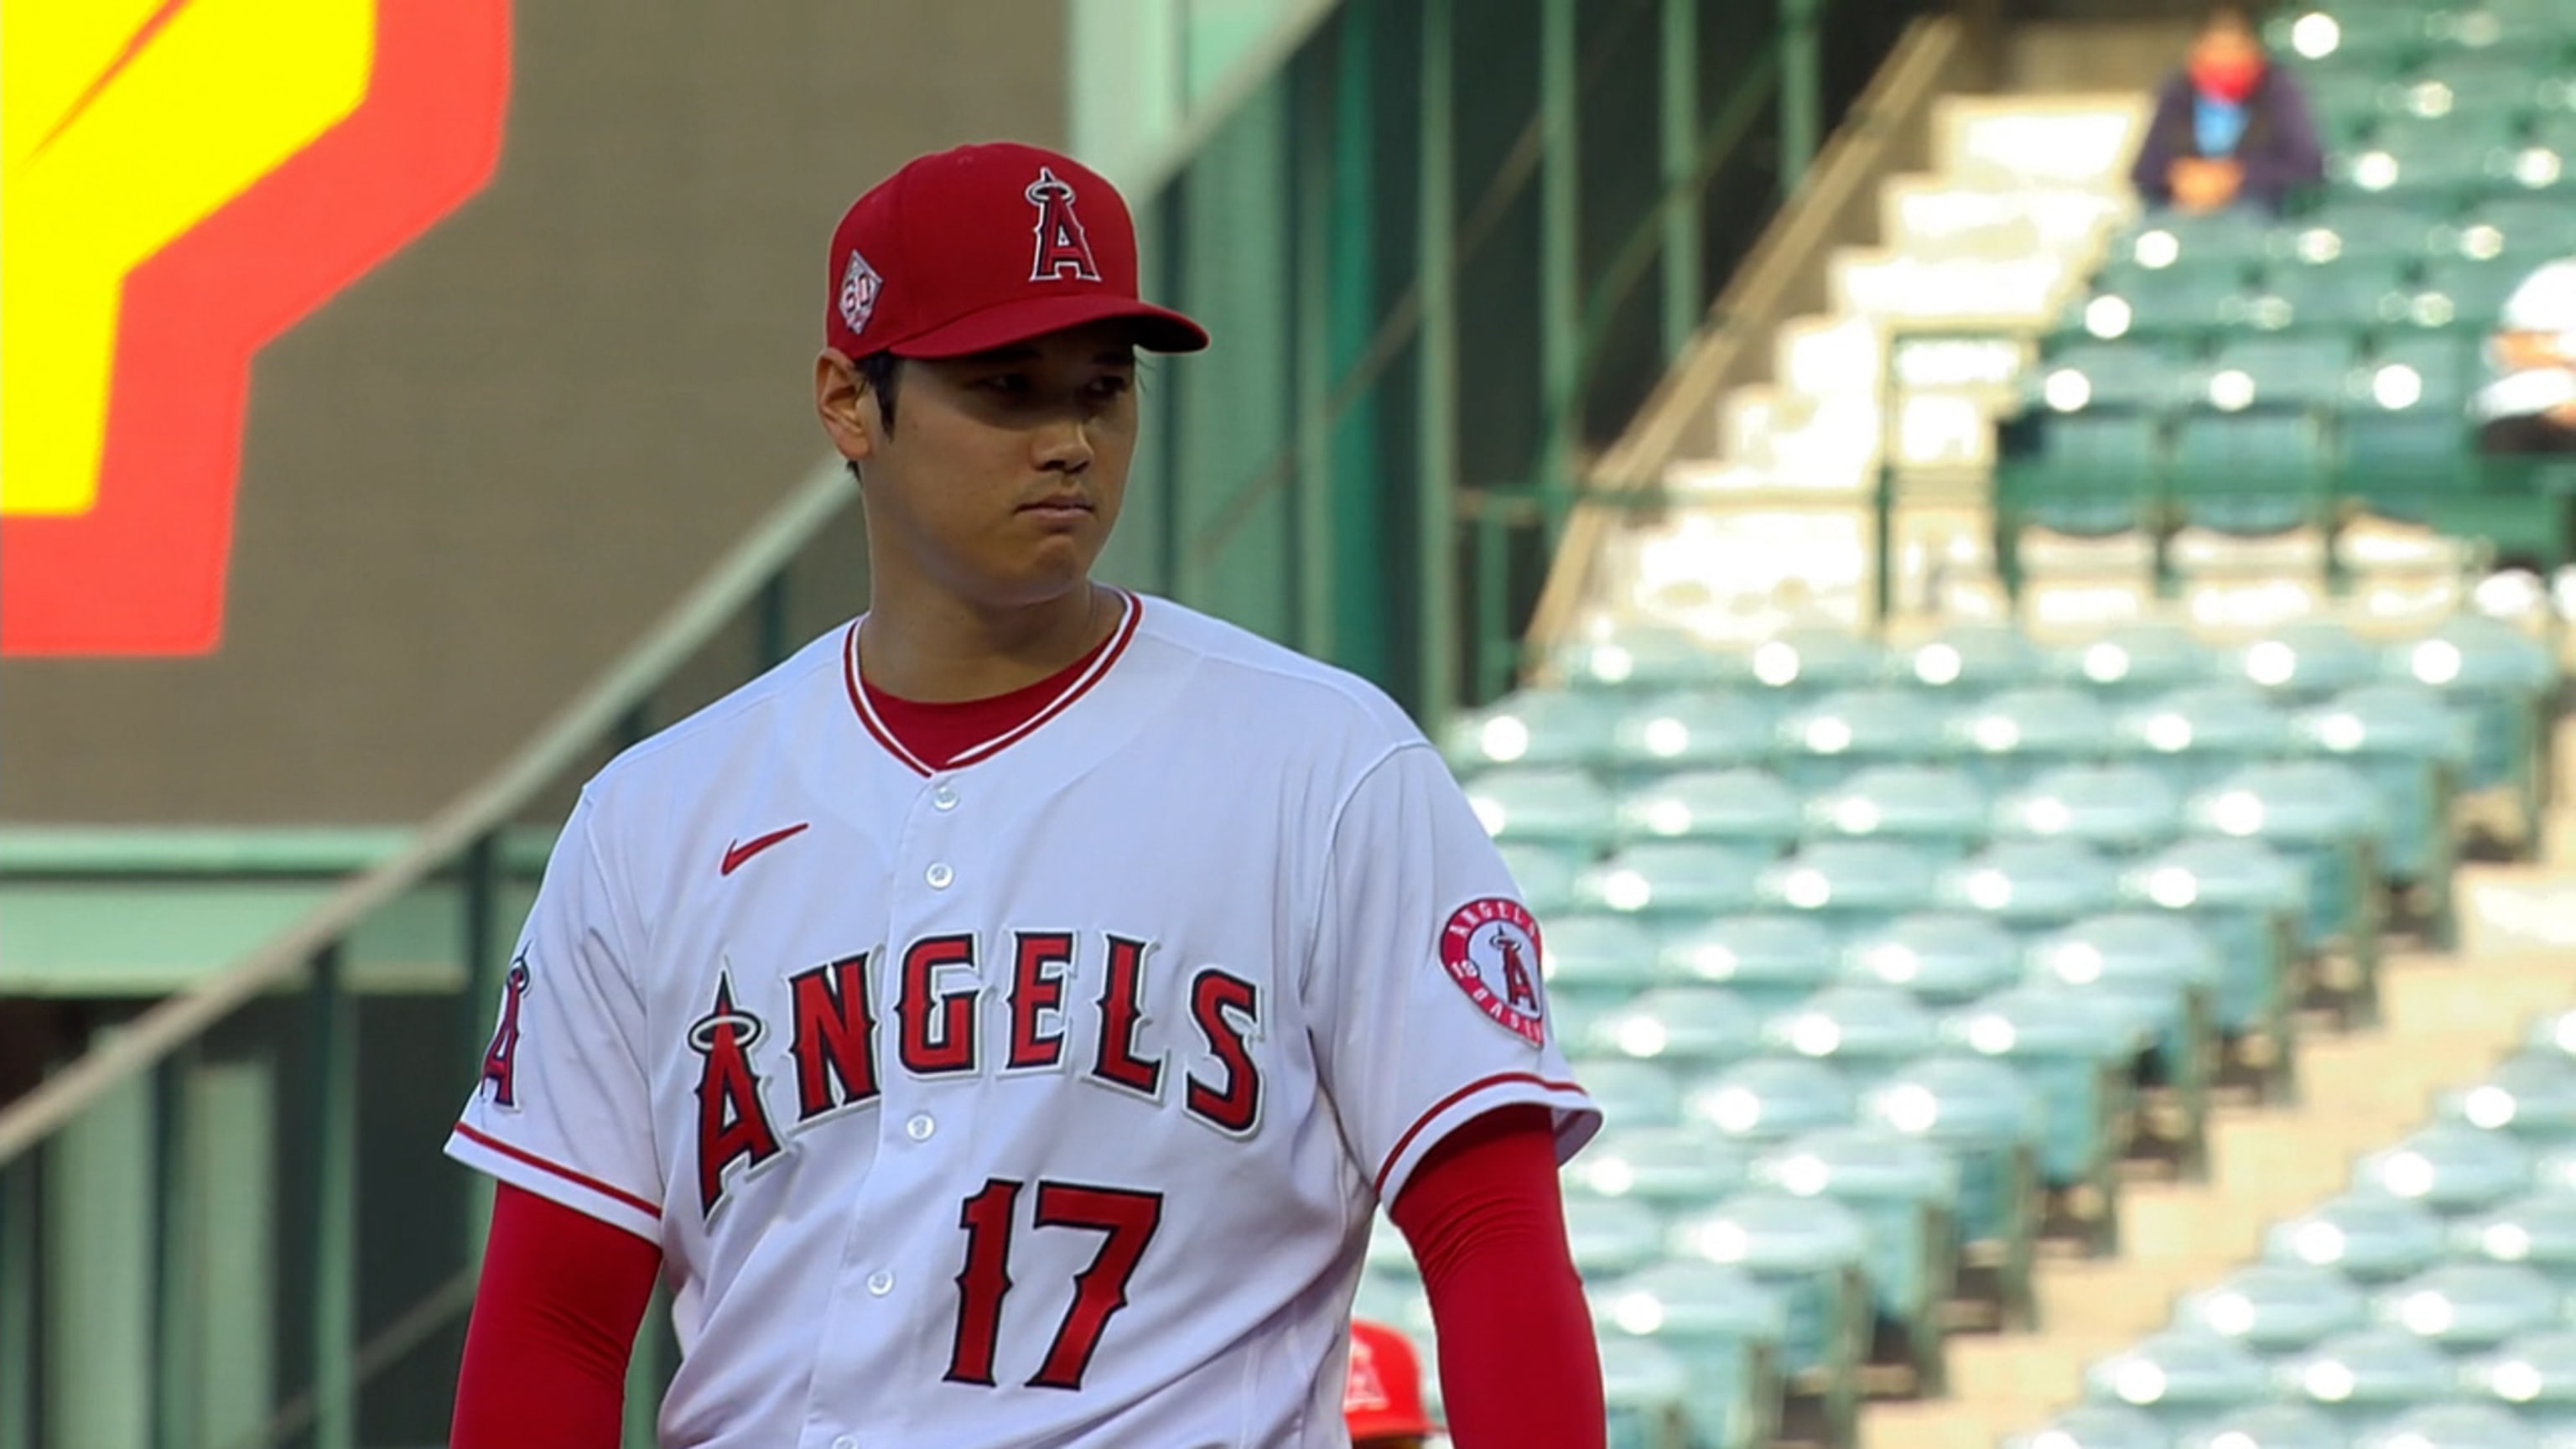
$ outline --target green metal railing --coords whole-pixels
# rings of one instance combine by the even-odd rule
[[[1219,347],[1147,378],[1153,428],[1105,573],[1231,618],[1381,681],[1425,721],[1506,684],[1584,453],[1623,422],[1699,327],[1709,300],[1916,5],[1847,0],[1345,0],[1163,185],[1135,199],[1153,291],[1208,318]],[[436,1148],[469,1086],[540,844],[585,778],[617,748],[773,663],[861,602],[850,564],[851,488],[836,463],[811,477],[532,741],[376,864],[258,949],[112,1028],[0,1116],[0,1449],[345,1449],[441,1439],[490,1187],[439,1159]],[[631,1381],[628,1442],[644,1446],[672,1357],[667,1325],[648,1328]],[[395,915],[436,948],[433,960],[389,958],[382,923]]]

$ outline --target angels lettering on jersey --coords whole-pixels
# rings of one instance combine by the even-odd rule
[[[1219,966],[1192,967],[1186,984],[1187,1029],[1213,1068],[1177,1068],[1170,1052],[1142,1048],[1149,974],[1162,964],[1152,942],[1115,933],[1025,929],[1000,933],[998,954],[972,934],[929,935],[894,953],[859,952],[794,972],[786,978],[784,1039],[741,1002],[731,961],[718,974],[706,1011],[687,1030],[686,1046],[697,1058],[695,1176],[699,1211],[712,1218],[733,1181],[779,1156],[805,1131],[879,1100],[887,1070],[927,1079],[1057,1073],[1161,1106],[1166,1100],[1192,1122],[1230,1139],[1248,1138],[1259,1126],[1264,1079],[1252,1045],[1260,1033],[1264,1003],[1256,983]],[[1067,992],[1080,952],[1095,952],[1101,989],[1088,997]],[[1088,1030],[1068,1032],[1078,1015]],[[1092,1045],[1074,1049],[1069,1034]],[[983,1005],[998,993],[999,1010]]]

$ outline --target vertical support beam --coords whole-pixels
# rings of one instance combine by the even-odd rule
[[[1784,198],[1796,192],[1821,143],[1821,66],[1820,25],[1823,0],[1780,0],[1781,50],[1780,187]]]
[[[148,1173],[154,1153],[156,1106],[150,1078],[135,1077],[110,1090],[58,1133],[46,1161],[45,1323],[40,1333],[46,1352],[47,1449],[142,1445],[152,1442],[151,1387],[154,1354],[155,1190]]]
[[[1518,664],[1517,641],[1508,616],[1509,550],[1514,519],[1489,491],[1471,524],[1475,541],[1475,605],[1478,671],[1472,682],[1477,702],[1490,701],[1507,691]]]
[[[36,1449],[37,1317],[38,1209],[37,1162],[47,1149],[39,1145],[12,1162],[0,1163],[0,1449]]]
[[[1700,139],[1698,68],[1698,0],[1662,0],[1660,35],[1660,155],[1663,190],[1661,210],[1661,340],[1666,361],[1676,361],[1687,348],[1705,313],[1703,246],[1697,181]]]
[[[315,1164],[311,1280],[313,1449],[357,1449],[357,1092],[357,1014],[345,980],[344,946],[336,941],[317,954],[310,965],[308,1097],[313,1116]]]
[[[274,1353],[278,1274],[276,1258],[276,1075],[273,1059],[265,1055],[197,1062],[189,1076],[186,1165],[197,1213],[198,1269],[194,1437],[182,1442],[192,1446],[244,1444],[268,1421],[275,1408],[276,1372]]]
[[[163,1059],[150,1072],[157,1103],[153,1170],[158,1208],[155,1286],[155,1349],[152,1403],[155,1444],[162,1449],[187,1449],[196,1442],[202,1342],[204,1227],[199,1211],[200,1165],[191,1149],[192,1090],[203,1039],[196,1037]]]
[[[1291,320],[1294,354],[1295,511],[1291,539],[1297,648],[1320,659],[1336,656],[1333,468],[1329,403],[1334,377],[1331,328],[1334,125],[1332,75],[1322,55],[1310,52],[1293,63],[1294,84],[1286,124],[1295,191]]]
[[[1581,401],[1580,369],[1584,347],[1580,245],[1579,36],[1576,0],[1542,0],[1539,91],[1541,131],[1540,188],[1540,350],[1545,407],[1537,493],[1542,503],[1546,538],[1553,543],[1574,490],[1573,467]],[[1494,641],[1478,638],[1479,653]]]
[[[1458,533],[1455,512],[1458,483],[1458,409],[1454,67],[1453,0],[1425,0],[1419,97],[1418,278],[1422,309],[1419,349],[1416,565],[1418,718],[1434,735],[1458,702]]]
[[[1378,234],[1375,28],[1384,10],[1378,0],[1347,0],[1339,16],[1334,69],[1330,216],[1331,280],[1324,304],[1330,317],[1331,374],[1337,391],[1366,354],[1377,319],[1376,259],[1381,242]],[[1395,615],[1387,548],[1388,501],[1382,482],[1386,464],[1380,452],[1378,392],[1373,387],[1349,399],[1347,409],[1331,419],[1335,599],[1338,612],[1335,661],[1383,685],[1394,679],[1395,652],[1390,622]]]

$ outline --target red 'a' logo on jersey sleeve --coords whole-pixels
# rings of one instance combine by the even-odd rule
[[[521,1005],[531,985],[531,976],[524,951],[512,960],[505,977],[500,1019],[482,1060],[481,1080],[492,1088],[490,1100],[499,1107],[516,1107],[515,1080],[515,1058],[521,1036]]]
[[[1075,193],[1071,185],[1055,176],[1051,169],[1043,167],[1023,194],[1038,210],[1035,224],[1036,248],[1030,280],[1076,280],[1097,282],[1101,279],[1082,225],[1073,208]]]
[[[728,978],[720,974],[711,1011],[691,1026],[688,1044],[704,1058],[695,1092],[698,1103],[697,1160],[702,1214],[711,1217],[724,1194],[726,1170],[739,1160],[748,1172],[776,1156],[781,1148],[763,1103],[759,1080],[750,1063],[749,1052],[765,1032],[761,1019],[736,1007]]]

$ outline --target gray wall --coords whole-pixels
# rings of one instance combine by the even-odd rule
[[[260,355],[254,375],[221,650],[197,660],[14,660],[0,666],[0,816],[14,822],[394,822],[425,816],[528,735],[826,452],[808,402],[829,228],[851,197],[917,151],[997,135],[1060,144],[1064,125],[1061,0],[769,0],[721,7],[692,0],[530,0],[515,7],[511,112],[501,165],[485,192]],[[809,579],[803,613],[854,613],[862,595],[856,531],[847,528],[848,599]]]

